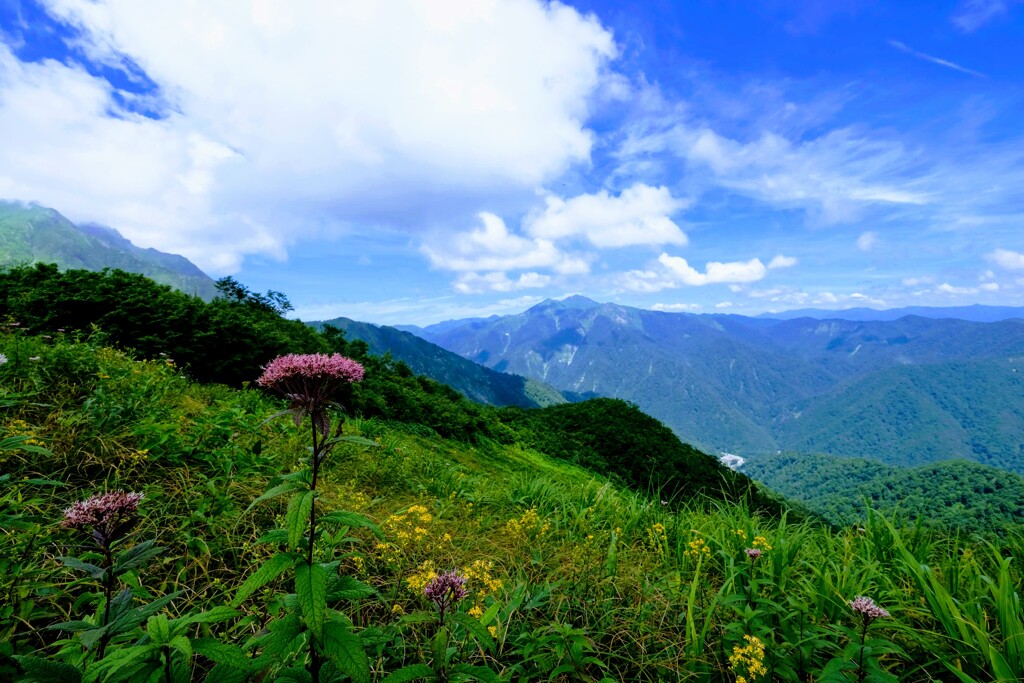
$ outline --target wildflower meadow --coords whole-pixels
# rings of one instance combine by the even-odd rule
[[[1000,535],[966,536],[871,513],[857,527],[837,529],[804,514],[757,504],[749,494],[724,491],[678,495],[631,485],[611,473],[553,456],[534,445],[552,437],[514,423],[504,438],[446,436],[413,420],[369,416],[357,406],[394,366],[334,353],[283,354],[266,362],[243,389],[193,382],[171,357],[143,357],[107,346],[103,339],[59,333],[48,340],[17,330],[0,338],[0,679],[27,681],[299,681],[737,681],[1024,681],[1024,622],[1020,602],[1023,535],[1013,528]],[[606,420],[593,429],[618,429],[639,443],[646,436]]]

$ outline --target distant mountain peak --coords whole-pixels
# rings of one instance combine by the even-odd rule
[[[546,299],[530,308],[527,312],[540,312],[548,310],[588,310],[603,305],[582,295],[575,294],[560,300],[554,299]]]

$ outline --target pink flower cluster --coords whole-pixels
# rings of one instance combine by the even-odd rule
[[[121,490],[117,490],[103,494],[97,494],[84,501],[77,502],[65,511],[62,526],[86,531],[89,527],[103,534],[112,531],[115,525],[119,524],[135,514],[139,504],[143,497],[142,493],[127,493]]]
[[[466,587],[467,578],[455,570],[438,574],[426,585],[424,592],[434,603],[438,610],[442,622],[446,612],[455,604],[467,597],[468,591]]]
[[[886,610],[875,604],[870,597],[860,596],[849,602],[853,611],[861,615],[867,621],[879,618],[885,618],[890,617],[890,613]]]
[[[758,548],[747,548],[745,551],[747,556],[752,560],[756,560],[762,556],[762,550]]]
[[[257,379],[257,384],[274,390],[283,384],[307,380],[332,380],[352,383],[361,381],[364,376],[364,367],[356,361],[339,354],[289,354],[276,358],[265,366],[263,375]]]

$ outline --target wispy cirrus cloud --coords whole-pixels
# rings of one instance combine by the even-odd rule
[[[915,50],[904,43],[900,41],[890,39],[888,42],[889,45],[905,53],[922,60],[952,69],[959,72],[979,78],[985,79],[989,78],[986,74],[973,70],[948,60],[931,55]]]
[[[1012,5],[1020,4],[1020,0],[962,0],[951,19],[953,24],[966,33],[972,33],[996,19],[1007,14]]]

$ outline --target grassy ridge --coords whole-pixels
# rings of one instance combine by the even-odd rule
[[[432,608],[419,586],[428,571],[456,567],[473,576],[473,592],[457,609],[486,632],[453,627],[455,654],[484,681],[483,668],[511,680],[583,680],[856,680],[862,671],[872,680],[1017,680],[1024,672],[1020,595],[1023,540],[1016,531],[995,545],[916,529],[873,515],[859,532],[834,533],[823,527],[752,513],[748,505],[693,496],[673,509],[531,447],[524,425],[510,442],[446,440],[410,422],[352,418],[344,433],[374,441],[373,449],[349,443],[330,454],[320,495],[323,506],[366,514],[382,531],[350,530],[320,548],[337,562],[338,571],[371,589],[360,597],[331,602],[350,621],[376,681],[404,667],[436,666],[435,627],[425,618]],[[55,558],[80,553],[83,540],[57,524],[65,507],[95,491],[122,488],[144,492],[143,521],[132,542],[153,537],[167,550],[152,564],[122,578],[137,604],[178,593],[161,612],[172,620],[228,609],[221,621],[183,627],[190,654],[142,661],[162,680],[165,671],[181,680],[255,680],[256,675],[215,663],[239,645],[274,678],[291,664],[268,656],[260,638],[295,599],[289,579],[272,580],[232,610],[225,607],[276,546],[259,540],[288,514],[282,502],[248,507],[281,474],[291,472],[306,452],[305,434],[288,420],[265,421],[282,406],[257,391],[193,384],[168,360],[137,361],[125,353],[92,344],[12,335],[0,341],[8,362],[0,366],[0,421],[3,427],[0,527],[0,678],[16,675],[12,655],[30,655],[31,680],[47,680],[41,661],[96,673],[95,649],[83,649],[74,634],[45,628],[56,622],[97,619],[103,603],[94,583],[63,566]],[[857,595],[870,595],[893,615],[871,624],[867,660],[862,656],[859,620],[846,603]],[[157,618],[110,642],[107,658],[138,651],[164,627]],[[123,680],[128,667],[107,669],[104,680]],[[750,560],[748,547],[763,553]]]

